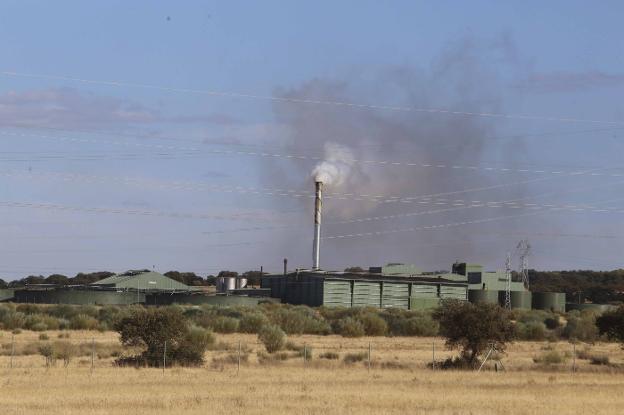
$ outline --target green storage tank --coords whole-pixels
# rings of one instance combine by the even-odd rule
[[[540,310],[548,310],[558,312],[565,312],[566,301],[565,300],[565,293],[541,292],[534,292],[532,295],[532,308]]]
[[[480,303],[499,304],[499,291],[493,290],[468,290],[468,300],[472,303]]]
[[[532,307],[532,293],[529,291],[511,291],[510,295],[511,299],[511,303],[512,309],[526,309],[530,310]],[[564,298],[565,301],[565,295]]]

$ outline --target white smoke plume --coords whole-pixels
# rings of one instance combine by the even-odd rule
[[[315,181],[324,183],[324,184],[338,187],[345,183],[352,172],[355,160],[352,150],[347,146],[331,142],[324,143],[324,160],[315,166],[312,172]]]

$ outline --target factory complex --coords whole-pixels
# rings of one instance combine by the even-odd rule
[[[541,293],[529,291],[524,282],[504,271],[486,272],[480,264],[453,263],[452,272],[444,273],[433,273],[423,272],[413,265],[392,263],[382,267],[371,267],[368,271],[354,272],[331,272],[319,270],[298,270],[280,275],[267,276],[262,279],[262,288],[270,289],[271,297],[277,298],[286,303],[313,306],[325,306],[395,308],[418,310],[436,307],[441,300],[448,299],[466,300],[476,303],[496,303],[516,309],[539,309],[566,312],[565,293]]]

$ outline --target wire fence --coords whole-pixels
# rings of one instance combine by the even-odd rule
[[[389,341],[385,338],[350,339],[333,337],[326,340],[296,338],[296,342],[288,341],[279,352],[268,353],[263,343],[254,338],[243,337],[218,341],[211,345],[206,353],[203,368],[207,369],[240,371],[241,367],[276,364],[287,365],[294,368],[317,367],[325,365],[364,367],[368,370],[383,369],[416,369],[441,370],[446,359],[455,356],[458,352],[446,350],[443,339],[436,338],[428,339],[407,338]],[[100,336],[72,336],[62,332],[55,336],[41,335],[37,338],[27,338],[17,335],[0,337],[0,368],[10,369],[46,367],[64,367],[70,369],[88,368],[92,370],[115,367],[117,359],[140,352],[140,348],[124,348],[116,338]],[[575,343],[560,343],[555,347],[541,343],[534,343],[534,348],[521,354],[517,352],[507,355],[499,353],[493,346],[482,359],[483,368],[496,370],[510,367],[514,369],[530,364],[534,368],[547,367],[578,372],[580,361],[594,359],[588,356],[588,346],[579,346]],[[164,371],[176,366],[172,353],[173,345],[164,343],[161,348],[162,357],[156,366]],[[615,353],[603,352],[599,355],[608,362]]]

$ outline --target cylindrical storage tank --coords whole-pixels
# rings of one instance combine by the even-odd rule
[[[236,288],[239,289],[245,288],[247,285],[248,280],[245,278],[240,277],[242,278],[236,278]]]
[[[529,291],[511,291],[510,295],[511,299],[511,305],[512,309],[531,309],[532,305],[532,293]]]
[[[540,310],[549,310],[557,312],[565,312],[565,293],[534,292],[532,295],[532,308]]]
[[[234,277],[225,277],[224,280],[224,291],[230,291],[235,289],[236,287],[236,278]]]
[[[468,295],[468,300],[472,303],[484,303],[497,304],[499,301],[499,291],[495,290],[469,290]]]
[[[225,290],[225,286],[224,277],[217,277],[216,280],[216,291],[220,293],[224,292]]]

